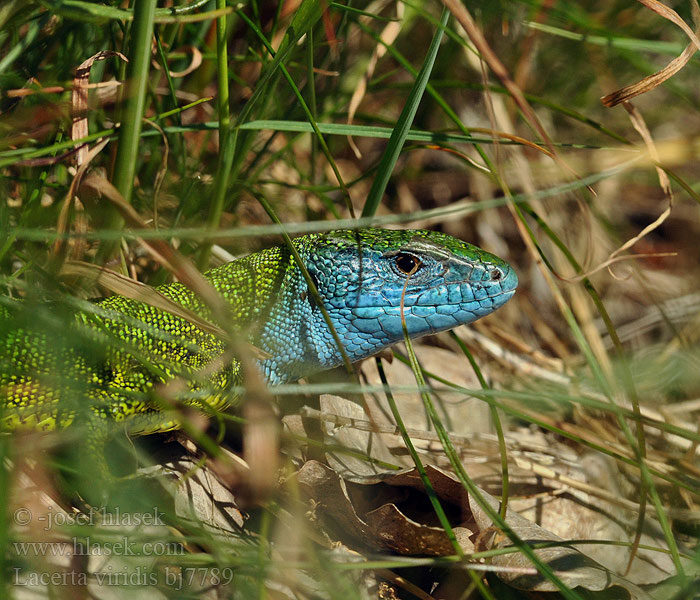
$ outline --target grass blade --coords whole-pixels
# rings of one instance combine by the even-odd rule
[[[117,152],[114,170],[113,182],[126,203],[131,203],[136,167],[139,156],[140,136],[144,111],[151,55],[151,43],[153,36],[154,17],[156,5],[156,0],[135,0],[128,77],[126,88],[126,103],[122,113]],[[113,252],[114,244],[107,244],[101,252],[103,260]],[[111,227],[118,227],[122,220],[114,213],[111,219]]]
[[[450,14],[447,9],[443,9],[439,27],[434,36],[420,71],[382,157],[379,167],[362,212],[363,217],[371,216],[375,214],[399,156],[422,98],[431,73]]]

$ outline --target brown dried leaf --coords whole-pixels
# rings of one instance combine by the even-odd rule
[[[347,480],[352,481],[370,476],[395,471],[375,461],[392,464],[397,464],[397,458],[392,455],[380,435],[371,431],[358,429],[352,426],[337,425],[324,419],[321,423],[324,436],[324,442],[329,445],[340,446],[352,452],[334,451],[326,453],[326,459],[331,467],[342,477]],[[366,416],[362,407],[351,401],[341,397],[325,394],[320,397],[320,405],[322,416],[332,415],[351,419],[364,420]],[[358,453],[367,457],[363,459]]]
[[[683,53],[674,59],[662,69],[655,73],[644,78],[636,83],[624,87],[601,98],[602,104],[607,107],[614,107],[635,97],[654,89],[677,73],[686,65],[697,50],[695,44],[691,43],[684,49]]]
[[[447,392],[440,392],[443,403],[444,418],[450,423],[451,434],[469,435],[475,432],[491,432],[490,417],[488,406],[477,398],[464,401],[464,397]],[[418,344],[418,350],[423,368],[430,372],[437,373],[454,384],[467,388],[479,387],[479,383],[471,369],[466,369],[461,361],[455,359],[454,353],[444,348]],[[395,397],[401,408],[402,416],[407,428],[419,431],[427,429],[425,410],[419,394],[406,391],[395,391]],[[389,385],[405,386],[407,382],[415,382],[410,367],[399,361],[394,361],[391,365],[383,365]],[[369,360],[362,363],[361,370],[369,384],[381,385],[381,379],[377,371],[375,361]],[[383,418],[382,410],[376,398],[368,397],[369,408],[380,424],[394,425],[393,421]]]
[[[307,461],[295,475],[302,492],[313,501],[316,507],[315,512],[323,511],[324,516],[329,516],[338,529],[356,541],[370,543],[373,538],[366,523],[359,518],[349,497],[345,482],[330,468],[317,461]]]
[[[56,161],[72,155],[75,163],[78,168],[62,205],[57,225],[57,233],[64,233],[68,227],[70,210],[73,205],[79,213],[76,219],[76,228],[79,233],[84,233],[87,229],[87,220],[82,210],[82,205],[76,195],[89,164],[107,144],[108,140],[101,140],[89,151],[86,143],[58,157],[50,160]],[[71,136],[73,140],[82,139],[88,135],[88,129],[87,110],[89,77],[91,68],[95,61],[102,60],[115,55],[128,63],[128,59],[122,54],[115,51],[102,51],[87,59],[77,68],[74,79],[71,99],[72,125]],[[66,244],[64,240],[58,239],[53,246],[54,261],[58,262],[62,260]],[[84,239],[79,239],[73,242],[72,254],[75,259],[82,256],[86,249],[86,243]]]
[[[349,487],[335,472],[319,463],[312,461],[306,463],[298,473],[300,486],[317,504],[317,513],[321,510],[345,533],[351,533],[366,544],[386,547],[403,554],[453,554],[453,549],[441,527],[427,522],[434,519],[434,514],[422,513],[416,508],[416,497],[406,493],[406,487],[424,493],[423,483],[416,469],[385,476],[382,483]],[[473,552],[473,540],[479,541],[481,550],[512,547],[512,542],[497,530],[485,511],[473,501],[456,477],[427,464],[426,470],[432,485],[455,526],[460,544],[466,552]],[[631,598],[648,598],[646,594],[633,584],[619,577],[571,546],[555,546],[534,551],[566,585],[599,592],[615,585],[624,588]],[[556,591],[557,587],[534,570],[530,560],[516,551],[509,554],[494,557],[491,562],[500,578],[511,586],[528,591]],[[531,544],[546,542],[565,543],[562,539],[509,509],[506,521],[519,538]],[[481,491],[488,504],[497,511],[499,502],[493,496]],[[369,488],[363,494],[361,487]]]
[[[218,479],[212,470],[199,468],[198,464],[189,457],[179,457],[170,462],[165,464],[165,471],[174,473],[177,477],[174,488],[175,502],[175,511],[178,516],[187,519],[195,518],[207,526],[214,534],[220,534],[230,541],[230,535],[239,535],[247,517],[240,509],[238,500],[233,492]]]
[[[700,41],[693,31],[674,10],[667,6],[657,0],[637,0],[642,4],[654,12],[673,23],[683,30],[690,39],[697,49],[700,49]]]
[[[549,565],[564,582],[571,587],[580,586],[591,591],[600,591],[612,585],[614,575],[602,566],[570,546],[556,546],[551,548],[540,549],[535,552],[543,562]],[[518,573],[509,574],[508,569],[514,567],[518,569],[533,566],[527,557],[518,552],[494,557],[491,562],[504,568],[504,572],[498,575],[508,584],[523,590],[557,591],[557,587],[538,573],[530,575]],[[505,520],[519,538],[529,544],[552,542],[564,542],[561,538],[514,512],[509,510]],[[475,503],[471,503],[473,514],[480,531],[484,533],[495,526],[483,509]],[[512,542],[503,534],[497,534],[488,541],[487,547],[491,549],[513,547]],[[484,497],[493,509],[498,510],[499,502],[489,494]]]
[[[643,5],[681,28],[691,40],[690,44],[684,49],[683,53],[670,62],[666,67],[634,84],[622,88],[600,99],[605,107],[612,107],[629,100],[636,96],[654,89],[674,75],[684,67],[693,55],[700,47],[700,41],[693,31],[675,11],[657,0],[637,0]],[[693,9],[696,14],[698,6],[694,3]]]
[[[454,549],[442,528],[425,525],[411,519],[401,512],[395,504],[389,503],[365,514],[365,521],[387,544],[390,549],[399,553],[412,555],[419,554],[440,556],[454,554]]]
[[[396,8],[397,20],[389,23],[382,31],[379,37],[379,41],[375,47],[372,53],[364,75],[354,91],[349,104],[348,111],[347,123],[352,124],[356,112],[365,95],[369,82],[372,78],[378,62],[385,54],[388,47],[392,45],[396,39],[401,29],[404,9],[402,3],[397,3]],[[363,157],[352,136],[347,136],[348,142],[358,160]],[[369,18],[360,17],[361,21]]]
[[[88,135],[87,105],[88,101],[88,85],[90,72],[93,62],[115,56],[128,63],[128,58],[119,52],[106,50],[97,53],[86,60],[77,68],[73,81],[73,86],[71,98],[71,107],[73,122],[71,136],[73,140],[82,139]],[[81,145],[78,149],[75,159],[76,166],[82,165],[86,158],[87,154],[87,149],[85,145]]]
[[[626,589],[632,598],[649,598],[645,592],[630,582],[618,576],[571,546],[558,546],[534,551],[540,558],[553,569],[559,578],[570,587],[582,587],[591,591],[600,591],[615,585]],[[463,511],[474,519],[473,525],[488,549],[512,547],[512,542],[502,534],[497,536],[484,536],[491,529],[495,531],[493,522],[479,505],[472,501],[455,476],[427,464],[426,470],[431,483],[439,497],[454,501],[461,498]],[[557,587],[538,573],[533,575],[523,574],[522,569],[532,567],[532,563],[518,551],[510,554],[493,557],[492,564],[503,568],[496,572],[500,579],[514,587],[529,591],[558,591]],[[542,542],[564,542],[564,540],[509,509],[505,520],[520,539],[531,544]],[[391,485],[408,485],[422,488],[422,483],[415,469],[384,481]],[[480,489],[482,495],[492,508],[498,511],[500,501]]]
[[[80,213],[76,220],[76,230],[80,233],[87,231],[87,219],[83,213],[82,206],[77,196],[77,191],[81,184],[88,167],[92,161],[106,146],[109,140],[101,139],[88,152],[85,146],[80,147],[85,153],[65,197],[60,211],[56,228],[58,234],[68,231],[70,210],[72,206]],[[78,238],[72,243],[72,256],[77,259],[86,251],[86,239]],[[53,248],[53,253],[56,260],[62,260],[67,240],[57,239]]]
[[[438,526],[428,525],[407,517],[393,502],[387,502],[372,510],[366,510],[367,498],[362,498],[363,493],[375,495],[374,486],[358,486],[351,494],[345,481],[330,468],[316,461],[307,461],[297,474],[297,480],[302,491],[314,501],[316,515],[328,517],[339,533],[372,548],[386,549],[409,555],[421,554],[436,556],[452,554],[454,550],[443,529]],[[383,496],[395,495],[385,488]]]
[[[180,51],[190,52],[192,56],[190,63],[186,68],[181,71],[175,71],[169,70],[170,77],[179,78],[184,77],[197,69],[203,63],[203,57],[201,51],[194,46],[185,46],[177,50]],[[155,62],[153,63],[154,67],[161,70],[161,65]]]

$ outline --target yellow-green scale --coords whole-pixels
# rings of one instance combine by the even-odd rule
[[[66,427],[79,415],[89,418],[96,415],[119,422],[128,421],[128,429],[136,434],[163,431],[177,427],[178,423],[163,412],[164,406],[153,401],[152,388],[180,376],[186,381],[184,401],[217,410],[225,407],[232,399],[228,387],[240,384],[239,364],[235,359],[209,375],[204,383],[196,380],[196,373],[225,351],[225,342],[185,319],[145,303],[119,296],[113,296],[95,304],[95,311],[78,312],[73,322],[58,331],[16,325],[12,318],[15,312],[0,308],[0,319],[6,319],[0,346],[0,430],[27,428],[46,430]],[[209,271],[205,276],[227,302],[231,321],[220,325],[231,334],[242,333],[251,339],[275,299],[285,270],[292,265],[288,252],[279,248],[271,248]],[[205,319],[211,319],[210,312],[195,293],[179,282],[158,287],[158,292]]]

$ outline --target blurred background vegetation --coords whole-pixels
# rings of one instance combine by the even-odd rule
[[[451,2],[232,2],[224,0],[151,1],[5,0],[0,5],[0,284],[3,296],[55,302],[66,296],[93,297],[101,292],[84,281],[59,275],[67,261],[93,262],[154,286],[172,280],[173,273],[146,251],[140,239],[162,240],[204,269],[281,241],[273,212],[291,234],[349,226],[362,215],[364,225],[432,228],[469,241],[507,259],[522,282],[516,297],[497,314],[458,334],[485,375],[486,390],[473,379],[471,395],[500,409],[507,445],[486,455],[499,468],[501,451],[515,470],[519,435],[532,434],[582,460],[602,460],[583,480],[608,493],[606,509],[616,496],[630,502],[620,575],[643,530],[654,529],[653,546],[665,548],[668,564],[649,576],[642,566],[628,577],[659,598],[691,598],[698,593],[700,354],[699,88],[696,57],[666,81],[617,106],[605,106],[600,98],[659,71],[685,50],[695,26],[695,3],[675,3],[673,15],[652,2],[535,0]],[[332,541],[310,528],[293,484],[236,512],[237,535],[227,534],[170,506],[162,509],[167,528],[139,531],[140,557],[112,557],[108,572],[156,578],[100,585],[94,575],[106,569],[78,556],[64,564],[40,553],[21,554],[16,541],[110,540],[115,533],[90,521],[60,531],[18,530],[15,509],[84,511],[68,479],[60,490],[51,477],[56,468],[80,478],[70,457],[44,452],[86,434],[68,431],[54,438],[2,437],[3,469],[0,495],[7,510],[0,519],[4,596],[25,594],[32,572],[83,573],[88,582],[44,581],[36,589],[53,597],[121,597],[128,592],[150,597],[399,598],[521,597],[524,593],[496,582],[457,578],[447,562],[403,563],[394,555],[365,552],[377,565],[351,567],[360,555],[332,550]],[[163,500],[163,490],[133,481],[123,502],[141,513]],[[424,346],[426,362],[432,348],[452,352],[459,373],[473,370],[451,337],[443,336]],[[28,302],[28,319],[44,319],[60,339],[62,327],[49,310]],[[142,547],[150,537],[184,550],[156,557]],[[277,548],[284,536],[296,536],[294,560]],[[496,478],[476,482],[500,494],[500,469]],[[578,597],[569,582],[557,593]],[[473,415],[456,412],[450,418],[468,421]],[[284,515],[297,525],[285,534]],[[441,462],[426,450],[426,462]]]

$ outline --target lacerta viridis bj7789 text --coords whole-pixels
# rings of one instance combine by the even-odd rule
[[[87,415],[106,421],[124,422],[132,433],[164,431],[179,426],[171,414],[163,414],[163,404],[152,400],[157,386],[179,376],[189,381],[183,402],[221,411],[235,398],[228,388],[242,385],[240,362],[228,359],[202,382],[201,373],[226,351],[226,342],[185,319],[150,305],[120,296],[113,296],[67,316],[62,333],[33,323],[22,303],[2,301],[0,309],[0,429],[9,430],[25,427],[47,430],[63,427]],[[362,229],[306,235],[293,240],[351,362],[362,360],[403,339],[401,308],[403,294],[406,327],[412,338],[450,329],[491,314],[513,296],[518,282],[515,273],[505,261],[472,245],[440,233],[418,230]],[[278,245],[213,269],[204,274],[229,306],[233,331],[238,331],[265,354],[257,363],[268,384],[291,382],[309,374],[340,365],[344,361],[313,294],[287,247]],[[193,291],[178,282],[156,288],[161,294],[206,319],[210,312]]]

